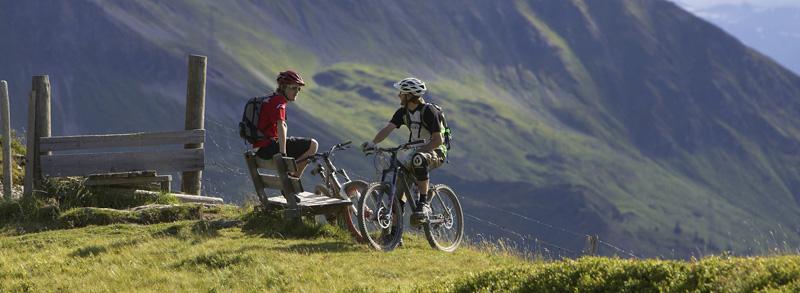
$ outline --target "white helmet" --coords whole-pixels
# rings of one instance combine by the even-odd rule
[[[427,90],[426,86],[424,82],[416,78],[412,77],[408,77],[397,82],[392,86],[404,93],[410,93],[416,96],[422,96]]]

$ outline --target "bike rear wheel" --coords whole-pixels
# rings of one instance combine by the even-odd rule
[[[395,198],[390,202],[390,190],[388,185],[373,183],[361,197],[357,206],[357,210],[358,226],[364,241],[377,250],[386,251],[391,251],[399,245],[402,238],[403,227],[402,208],[400,204],[399,199]]]
[[[342,216],[338,223],[341,227],[346,228],[357,242],[363,242],[365,241],[358,227],[358,214],[356,206],[362,196],[366,193],[369,186],[367,182],[360,180],[354,180],[343,185],[345,193],[349,200],[351,200],[352,204],[345,207],[342,212]]]
[[[431,247],[442,251],[449,252],[455,251],[462,241],[464,226],[463,212],[459,201],[454,191],[449,187],[440,183],[433,188],[434,192],[431,196],[430,203],[431,213],[423,225],[426,237]]]
[[[358,228],[358,224],[356,206],[361,195],[365,194],[369,185],[367,182],[360,180],[354,180],[343,185],[347,198],[353,203],[334,213],[324,215],[327,223],[333,225],[346,229],[357,242],[363,242],[364,240]],[[315,193],[323,196],[332,197],[337,193],[332,192],[326,185],[319,184],[315,188]]]

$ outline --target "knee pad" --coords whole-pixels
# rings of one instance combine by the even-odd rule
[[[428,179],[428,159],[423,154],[417,153],[412,158],[412,164],[415,176],[418,181],[424,181]]]

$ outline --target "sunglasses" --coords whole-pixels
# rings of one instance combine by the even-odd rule
[[[297,92],[301,91],[301,86],[297,85],[293,85],[295,86],[287,86],[286,89],[288,90],[299,91]]]

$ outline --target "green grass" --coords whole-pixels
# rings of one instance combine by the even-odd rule
[[[17,155],[26,155],[25,145],[22,144],[20,139],[12,128],[11,139],[11,152],[12,156]],[[20,167],[12,158],[12,165],[11,163],[12,173],[12,181],[16,184],[21,184],[24,177],[24,168]],[[1,137],[0,140],[0,152],[6,144]],[[6,170],[0,166],[0,176],[2,176]],[[0,164],[3,160],[0,155]]]
[[[435,284],[432,291],[480,292],[685,292],[689,291],[716,292],[795,291],[800,290],[800,256],[777,256],[752,258],[711,257],[696,261],[630,260],[607,258],[586,258],[541,264],[531,264],[509,268],[501,268],[467,276],[455,281]]]
[[[523,264],[522,259],[465,248],[451,254],[433,251],[422,237],[406,236],[404,247],[389,253],[376,252],[353,242],[346,233],[334,227],[305,224],[279,233],[265,224],[270,221],[250,219],[242,228],[216,228],[204,221],[187,221],[146,226],[126,224],[51,231],[17,236],[0,236],[0,291],[264,291],[407,291],[431,278],[447,279],[470,273],[477,273],[489,267],[503,267]]]
[[[751,258],[711,257],[695,261],[633,260],[594,257],[559,261],[526,261],[498,244],[466,245],[452,254],[432,250],[422,236],[406,233],[403,247],[388,253],[377,252],[352,241],[346,232],[335,227],[307,222],[288,222],[273,214],[259,214],[240,209],[242,213],[230,217],[243,220],[243,225],[225,226],[216,221],[184,221],[151,225],[119,224],[15,235],[0,234],[0,292],[32,291],[37,292],[62,291],[169,291],[216,292],[220,291],[347,292],[419,291],[424,292],[509,292],[654,292],[659,291],[676,292],[695,291],[749,292],[761,290],[794,291],[800,289],[800,256],[782,256]]]

